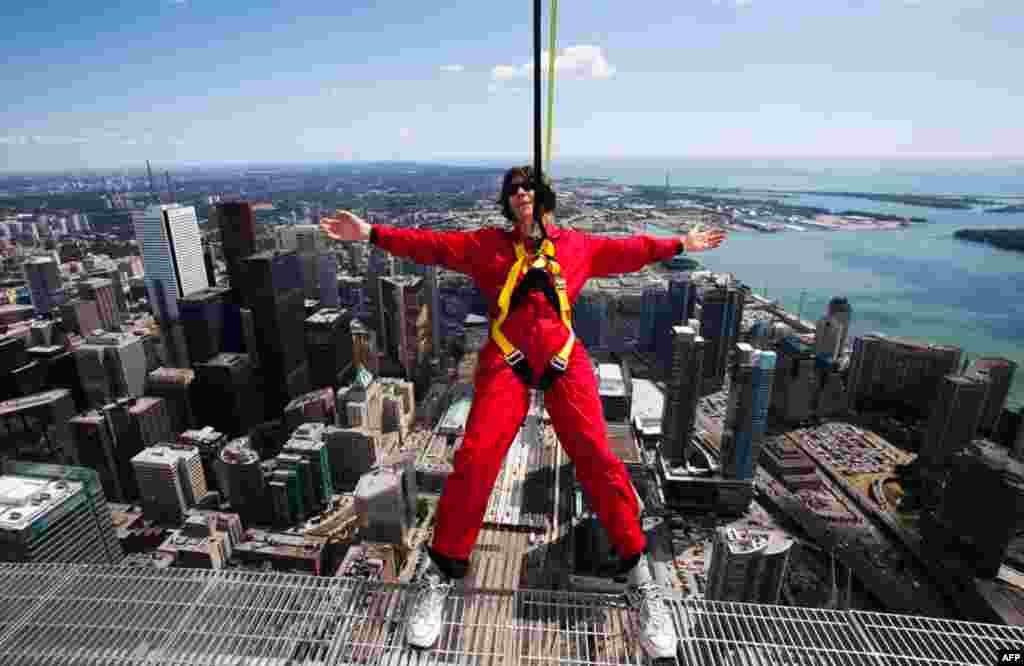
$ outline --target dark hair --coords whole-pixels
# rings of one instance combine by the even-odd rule
[[[500,196],[498,203],[502,210],[503,215],[510,221],[515,222],[517,218],[509,203],[509,197],[512,193],[510,189],[510,184],[515,177],[532,182],[536,181],[532,166],[520,166],[509,169],[504,176]],[[535,202],[540,202],[542,213],[554,212],[556,205],[556,196],[546,176],[540,184],[535,184]]]

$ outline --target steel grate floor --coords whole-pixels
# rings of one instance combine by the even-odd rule
[[[368,583],[352,579],[180,569],[162,571],[112,566],[0,564],[0,665],[153,666],[330,666],[338,665],[423,666],[430,664],[504,666],[644,664],[630,611],[620,597],[523,590],[517,592],[476,590],[454,591],[445,608],[445,624],[437,646],[426,652],[405,647],[404,630],[416,592],[407,586]],[[681,640],[678,664],[716,666],[870,664],[875,665],[992,664],[998,649],[1024,646],[1024,628],[861,612],[846,612],[672,599],[670,605]]]

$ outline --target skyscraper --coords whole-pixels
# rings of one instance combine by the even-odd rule
[[[915,411],[922,416],[928,415],[943,377],[959,372],[961,362],[961,348],[953,346],[936,345],[873,333],[854,339],[848,379],[850,406],[855,409],[865,409],[877,405],[898,404]]]
[[[68,330],[82,335],[88,335],[103,327],[100,317],[98,304],[93,301],[76,298],[66,301],[60,308],[62,319]]]
[[[192,397],[192,386],[195,376],[193,369],[161,367],[149,373],[145,392],[149,395],[163,398],[166,406],[172,438],[196,425]]]
[[[25,276],[31,293],[32,304],[39,315],[48,315],[63,302],[63,292],[59,269],[55,260],[50,256],[34,257],[24,263]]]
[[[310,369],[310,381],[312,387],[317,388],[338,386],[339,376],[352,362],[353,352],[353,340],[350,328],[351,314],[348,309],[324,308],[305,320],[305,336]]]
[[[980,432],[987,434],[992,432],[996,428],[1012,383],[1017,365],[1014,361],[1002,358],[987,357],[978,359],[973,362],[967,373],[969,375],[978,375],[983,374],[989,379],[989,390],[979,425]]]
[[[849,302],[845,297],[834,297],[829,301],[827,316],[833,321],[835,326],[840,330],[839,343],[838,342],[839,355],[845,353],[848,337],[852,312]]]
[[[988,388],[988,382],[979,378],[954,375],[947,375],[940,382],[937,396],[932,406],[924,443],[920,454],[921,462],[935,470],[945,470],[954,455],[964,449],[975,438],[982,415]]]
[[[42,461],[54,460],[63,464],[78,464],[74,441],[68,422],[75,414],[76,408],[68,389],[55,389],[41,393],[0,402],[0,430],[6,451],[21,458]]]
[[[135,218],[136,237],[142,249],[148,298],[154,314],[163,321],[175,321],[179,319],[178,299],[206,288],[208,283],[201,242],[201,236],[194,207],[185,207],[175,204],[149,206],[144,214]]]
[[[673,355],[669,373],[669,390],[666,395],[662,420],[662,447],[664,458],[675,465],[683,461],[694,431],[697,407],[700,398],[703,374],[702,370],[705,350],[705,340],[690,327],[676,326],[672,328],[673,340]]]
[[[94,278],[79,282],[79,296],[87,301],[92,301],[96,303],[98,314],[102,328],[109,331],[120,331],[120,311],[112,281],[107,279]]]
[[[430,328],[433,351],[437,355],[442,341],[441,329],[440,288],[438,276],[439,268],[433,265],[427,266],[409,261],[404,261],[402,269],[403,274],[422,277],[426,294],[426,301],[429,307],[429,314]]]
[[[298,256],[293,252],[260,252],[243,259],[245,270],[244,299],[252,310],[254,328],[257,333],[252,340],[259,358],[261,373],[265,379],[266,415],[270,417],[280,414],[289,399],[308,390],[308,365],[303,328],[305,319],[301,269]]]
[[[703,289],[702,295],[700,332],[706,341],[706,350],[704,362],[704,385],[702,389],[704,395],[720,390],[724,382],[724,376],[729,366],[729,356],[739,336],[739,328],[742,321],[745,299],[750,290],[744,286],[729,283],[710,285]]]
[[[370,329],[379,332],[382,324],[381,287],[381,278],[394,275],[396,271],[395,266],[396,261],[394,257],[376,246],[372,246],[367,260],[367,271],[365,277],[365,285],[368,304],[369,317],[366,323]]]
[[[0,482],[0,504],[6,508],[0,515],[0,560],[39,563],[117,564],[124,555],[114,532],[110,510],[95,471],[87,468],[19,462],[5,463]]]
[[[129,501],[130,498],[122,487],[117,461],[117,443],[113,428],[101,412],[92,411],[75,417],[70,420],[70,425],[76,444],[77,456],[80,464],[95,470],[104,489],[105,496],[119,502]]]
[[[255,215],[250,204],[246,202],[219,203],[210,210],[210,222],[219,226],[222,246],[234,303],[244,306],[242,286],[244,281],[243,259],[257,251],[255,240]]]
[[[251,447],[248,436],[229,441],[221,450],[217,464],[219,479],[227,500],[235,511],[248,523],[257,522],[264,523],[270,518],[265,479],[258,453]]]
[[[179,310],[189,358],[193,364],[204,362],[221,352],[225,323],[224,310],[229,293],[229,289],[218,287],[210,287],[181,298],[179,302]]]
[[[196,448],[176,445],[149,447],[132,458],[142,500],[144,515],[149,520],[177,525],[183,522],[187,509],[205,497],[207,489],[199,452]]]
[[[429,308],[422,278],[401,275],[381,278],[380,283],[381,289],[382,325],[380,330],[383,338],[382,346],[390,358],[400,364],[409,380],[418,381],[432,350],[430,335]]]
[[[261,422],[263,418],[262,396],[257,393],[253,384],[253,371],[248,356],[243,354],[221,353],[205,362],[196,364],[195,368],[196,376],[193,391],[195,399],[193,406],[197,412],[196,416],[201,426],[212,426],[217,430],[230,436],[236,436],[246,433],[254,425]]]
[[[787,336],[778,346],[777,366],[771,400],[771,409],[779,419],[786,423],[796,424],[806,420],[813,414],[815,399],[818,392],[815,355],[809,347],[794,336]]]
[[[731,370],[729,395],[721,440],[721,454],[720,459],[722,474],[726,479],[749,480],[754,478],[762,440],[767,426],[767,414],[770,403],[776,360],[776,352],[755,350],[749,344],[739,343]]]
[[[717,527],[715,536],[705,596],[708,600],[771,604],[779,603],[783,584],[788,567],[790,551],[794,542],[779,531],[741,529],[730,527]]]
[[[141,396],[144,390],[147,372],[146,358],[141,339],[130,333],[111,333],[107,332],[100,335],[93,335],[86,338],[86,342],[78,347],[75,353],[80,377],[90,404],[97,406],[122,396]]]

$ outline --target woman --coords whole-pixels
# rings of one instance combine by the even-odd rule
[[[493,486],[512,441],[527,414],[531,386],[545,391],[545,405],[560,442],[575,464],[577,476],[623,562],[640,617],[640,641],[651,659],[675,656],[677,638],[658,586],[652,582],[644,555],[646,543],[640,524],[639,505],[622,462],[610,451],[595,377],[586,351],[572,333],[570,307],[589,278],[631,272],[684,251],[696,252],[717,247],[726,236],[721,231],[693,232],[681,238],[662,239],[646,236],[612,239],[552,226],[555,197],[547,183],[536,184],[531,167],[516,167],[505,173],[499,204],[514,229],[484,228],[468,232],[437,232],[368,224],[348,211],[320,221],[323,228],[333,239],[345,241],[368,240],[390,253],[422,263],[440,265],[471,276],[491,303],[491,338],[480,353],[473,401],[462,446],[457,453],[438,507],[428,561],[407,630],[407,641],[415,647],[431,647],[441,632],[443,606],[453,580],[464,577]],[[544,241],[533,216],[533,205],[542,205],[548,241]]]

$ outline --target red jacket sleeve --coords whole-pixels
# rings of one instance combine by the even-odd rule
[[[382,224],[374,224],[371,239],[374,244],[391,254],[410,259],[422,265],[439,265],[472,276],[476,267],[486,256],[490,256],[494,252],[483,252],[482,230],[468,232],[458,231],[446,231],[442,232],[417,229],[399,228]]]
[[[639,235],[623,238],[612,238],[588,234],[584,234],[589,262],[588,277],[598,277],[635,272],[652,263],[669,258],[679,253],[683,249],[681,238],[661,238],[645,235]]]

